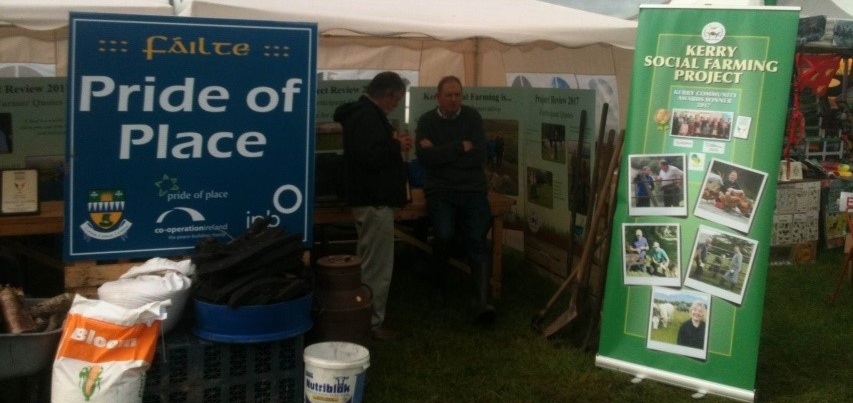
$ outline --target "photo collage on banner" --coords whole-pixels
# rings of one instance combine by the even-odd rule
[[[782,7],[715,8],[645,5],[640,8],[638,38],[633,65],[630,104],[612,233],[610,254],[599,349],[595,364],[696,390],[751,401],[754,397],[755,373],[776,188],[793,63],[798,14],[795,9]]]
[[[687,258],[682,259],[681,218],[693,222],[698,218],[726,226],[733,230],[748,234],[768,176],[763,172],[720,158],[708,155],[729,155],[735,141],[749,140],[749,118],[738,120],[738,136],[733,139],[733,125],[739,93],[733,90],[701,90],[673,85],[668,91],[674,106],[655,110],[651,117],[654,122],[655,134],[673,149],[681,148],[699,150],[691,153],[643,154],[628,154],[629,179],[625,190],[628,197],[628,215],[634,217],[656,217],[653,223],[622,224],[623,266],[623,284],[660,286],[652,289],[649,328],[648,348],[702,359],[706,358],[707,323],[710,319],[711,297],[715,296],[739,305],[743,299],[758,241],[733,233],[716,230],[701,224],[693,240],[694,246]],[[693,318],[694,323],[702,322],[702,345],[687,348],[661,334],[667,326],[658,327],[662,319],[665,326],[673,315],[689,319],[695,312],[694,302],[701,306],[700,318]],[[696,200],[688,200],[688,184],[702,176]],[[680,275],[685,266],[687,270],[685,276]],[[661,217],[674,217],[671,222]]]

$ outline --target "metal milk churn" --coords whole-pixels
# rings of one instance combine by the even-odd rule
[[[358,256],[348,255],[330,255],[318,259],[314,277],[315,284],[314,299],[311,312],[314,325],[307,335],[309,343],[329,341],[345,341],[367,346],[370,340],[371,319],[373,310],[372,299],[372,290],[361,282],[361,260]]]

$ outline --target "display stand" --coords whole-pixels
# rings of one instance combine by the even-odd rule
[[[817,180],[797,180],[799,181],[779,182],[776,197],[776,210],[774,214],[770,261],[770,265],[781,265],[810,263],[815,260],[819,235],[819,214],[821,202],[821,182]]]
[[[804,155],[806,159],[812,160],[816,160],[821,162],[826,161],[832,161],[836,162],[841,161],[844,155],[847,150],[844,142],[838,138],[806,138],[804,141]]]
[[[841,162],[844,158],[845,154],[850,151],[844,138],[849,128],[844,128],[845,110],[849,111],[850,68],[841,66],[850,66],[853,55],[853,48],[847,47],[833,46],[831,40],[817,42],[811,42],[798,46],[797,53],[804,56],[811,55],[815,56],[828,55],[840,57],[841,67],[835,76],[841,79],[833,79],[827,87],[820,87],[823,92],[819,96],[815,96],[814,91],[810,92],[809,101],[802,100],[803,114],[809,116],[804,123],[805,136],[800,148],[802,158],[824,162]],[[808,82],[807,78],[801,76],[799,80]]]

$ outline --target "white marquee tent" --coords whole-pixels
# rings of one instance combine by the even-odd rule
[[[317,67],[324,70],[396,70],[417,71],[419,79],[418,85],[434,85],[442,75],[457,74],[470,86],[506,86],[510,74],[566,74],[615,76],[618,90],[618,104],[626,105],[636,28],[636,21],[606,16],[535,0],[434,0],[427,2],[396,0],[252,0],[7,0],[0,0],[0,63],[42,63],[56,65],[56,75],[64,75],[67,68],[67,24],[69,11],[78,11],[316,22],[321,34]],[[792,5],[798,1],[811,8],[805,0],[781,0],[778,5]],[[624,122],[626,108],[620,108],[620,121]]]
[[[0,24],[7,24],[32,30],[50,30],[65,27],[68,23],[68,11],[123,13],[132,14],[167,15],[174,14],[174,9],[169,0],[135,0],[131,1],[117,0],[0,0]]]
[[[362,35],[378,37],[428,37],[441,40],[458,40],[477,37],[488,37],[507,44],[517,44],[546,40],[568,47],[577,47],[600,43],[610,44],[625,48],[633,48],[636,28],[635,22],[610,17],[555,5],[535,0],[439,0],[427,1],[376,0],[366,1],[340,0],[292,0],[284,2],[277,0],[257,0],[249,2],[237,0],[194,0],[176,8],[181,15],[232,18],[317,22],[319,31],[325,35]]]
[[[70,11],[158,15],[174,15],[174,9],[168,0],[135,0],[131,1],[117,0],[0,0],[0,65],[7,66],[3,71],[20,71],[8,66],[40,64],[52,66],[51,70],[61,76],[66,74],[67,68],[68,38],[67,29]]]
[[[508,74],[519,73],[598,75],[615,76],[620,103],[626,102],[637,22],[586,12],[534,0],[435,0],[427,2],[391,0],[354,1],[350,0],[292,0],[285,2],[274,0],[258,0],[251,2],[236,0],[194,0],[177,6],[178,13],[185,16],[234,18],[308,22],[316,22],[321,35],[318,62],[319,69],[343,70],[352,69],[418,71],[419,85],[431,86],[446,74],[458,75],[469,86],[507,86]]]
[[[506,86],[509,73],[562,73],[616,76],[620,102],[626,102],[636,22],[577,10],[533,0],[435,0],[428,2],[393,0],[291,0],[287,1],[269,0],[176,0],[174,9],[166,0],[0,0],[0,24],[8,24],[0,27],[0,63],[55,63],[57,75],[63,75],[67,68],[67,15],[69,11],[82,11],[210,17],[316,22],[321,35],[318,59],[319,69],[405,70],[418,72],[419,85],[434,85],[441,76],[451,73],[460,76],[467,85],[488,86]]]

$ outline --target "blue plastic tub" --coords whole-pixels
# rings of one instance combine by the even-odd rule
[[[238,343],[259,343],[286,339],[305,333],[312,327],[311,310],[313,299],[313,294],[308,294],[302,297],[292,300],[273,304],[244,306],[233,308],[226,305],[214,304],[194,299],[195,324],[193,328],[193,333],[200,338],[217,342]]]

